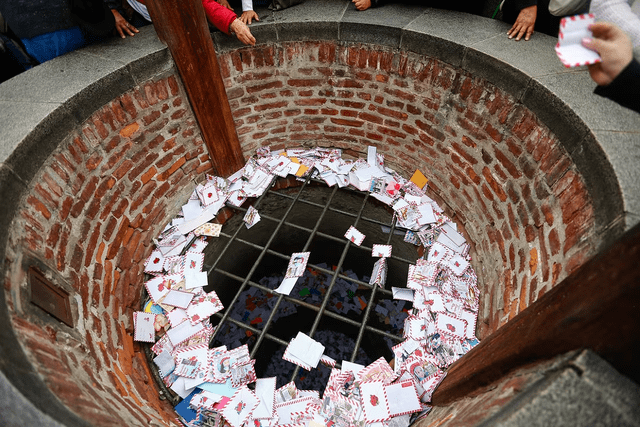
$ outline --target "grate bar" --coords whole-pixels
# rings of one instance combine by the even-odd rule
[[[234,305],[245,288],[248,282],[257,268],[260,262],[264,257],[268,248],[275,238],[277,233],[283,225],[285,219],[292,209],[295,204],[295,198],[287,209],[282,219],[278,224],[263,250],[259,255],[237,292],[230,303],[229,308]],[[221,326],[229,317],[231,310],[227,309],[226,311],[210,339],[210,344],[212,343]],[[235,239],[230,239],[223,251],[208,272],[208,276],[216,266],[217,264],[226,250]],[[299,189],[298,196],[300,195],[310,180],[308,178]],[[240,225],[234,234],[234,238],[236,238],[242,228]],[[260,197],[259,201],[263,200],[263,197],[272,191],[269,189]],[[261,333],[259,337],[263,337]],[[270,185],[273,185],[273,180]]]
[[[363,324],[359,332],[354,349],[352,353],[350,361],[354,362],[357,355],[357,350],[359,349],[365,330],[365,325],[369,318],[373,304],[373,303],[367,305],[364,315]],[[390,232],[387,240],[387,244],[390,244],[391,240],[395,227],[395,213],[392,219]],[[369,300],[374,301],[378,286],[374,286]]]
[[[354,326],[360,326],[362,323],[331,311],[325,311],[324,315]],[[293,297],[284,295],[284,300],[317,312],[320,308],[317,306],[295,298]],[[404,338],[370,326],[366,326],[368,331],[393,339],[400,341]],[[249,280],[248,285],[259,289],[267,293],[273,293],[273,290],[256,282],[250,281]],[[223,270],[217,269],[215,271],[240,282],[243,281],[243,278],[232,273],[227,272]],[[221,314],[217,313],[221,318]],[[242,325],[246,325],[244,322]]]
[[[328,198],[327,203],[323,211],[319,217],[314,228],[311,233],[302,251],[305,252],[308,248],[316,233],[320,223],[324,217],[327,211],[329,205],[337,192],[337,186],[333,190],[330,197]],[[273,320],[274,315],[283,299],[284,295],[280,294],[278,299],[265,325],[263,330],[266,331],[270,326]],[[252,351],[251,356],[252,358],[254,356],[262,340],[262,335],[260,335],[257,342]],[[285,220],[287,216],[291,209],[290,208],[284,216],[283,221]],[[294,373],[297,374],[297,369]],[[303,191],[301,189],[300,193]]]
[[[328,208],[332,212],[339,213],[351,217],[356,218],[357,216],[356,214],[336,208]],[[379,225],[384,226],[388,226],[387,224],[381,221],[371,218],[363,217],[360,219]],[[324,205],[305,199],[300,199],[299,202],[313,206],[322,208]],[[285,198],[292,198],[293,196],[284,193],[280,193],[276,191],[272,193]],[[347,189],[344,191],[350,191],[356,193],[358,193],[353,190]]]
[[[226,321],[230,322],[238,326],[249,330],[257,334],[261,334],[262,332],[261,330],[251,325],[230,317]],[[289,343],[271,334],[266,333],[268,334],[264,334],[266,338],[282,345],[287,345]],[[213,314],[217,317],[222,318],[225,316],[220,313]]]
[[[322,315],[325,313],[332,290],[337,280],[339,273],[346,258],[346,256],[351,245],[351,241],[346,240],[344,248],[332,277],[331,283],[328,288],[324,299],[315,319],[309,334],[310,337],[313,337],[322,318]],[[369,193],[365,193],[362,204],[354,221],[354,227],[357,225],[361,217],[369,197]],[[296,365],[291,381],[294,381],[299,371],[300,367]]]
[[[361,286],[364,286],[370,289],[374,287],[367,282],[362,281],[358,279],[354,279],[350,277],[343,274],[339,274],[339,278],[353,282]],[[244,244],[258,250],[262,250],[266,247],[238,238],[235,240]],[[284,259],[289,259],[290,256],[271,249],[267,249],[267,253]],[[308,264],[308,266],[322,272],[332,275],[334,274],[334,271],[312,264]],[[379,290],[389,296],[393,295],[390,290],[383,289]],[[223,272],[223,270],[216,268],[214,270],[218,272]],[[339,239],[341,243],[345,243],[343,239]],[[405,262],[410,263],[409,260]]]

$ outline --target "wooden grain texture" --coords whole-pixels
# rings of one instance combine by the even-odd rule
[[[210,156],[215,173],[224,177],[228,176],[239,169],[245,164],[225,89],[201,0],[154,0],[146,2],[157,33],[160,39],[167,44],[178,70]]]
[[[507,372],[527,364],[553,357],[575,349],[588,348],[596,352],[620,372],[636,382],[640,382],[640,369],[637,362],[640,357],[640,225],[633,228],[607,250],[592,259],[493,334],[484,340],[464,357],[452,365],[446,378],[433,394],[432,403],[437,406],[444,406],[473,393],[503,377]]]

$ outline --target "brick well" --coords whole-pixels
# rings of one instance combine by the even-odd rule
[[[408,177],[418,168],[429,178],[429,193],[461,228],[472,246],[473,265],[478,276],[481,299],[477,337],[489,336],[595,254],[598,243],[593,199],[583,176],[557,136],[536,115],[511,94],[461,68],[427,56],[380,45],[332,41],[281,42],[221,52],[219,60],[245,159],[263,145],[273,150],[301,146],[342,148],[346,156],[366,157],[367,145],[375,145],[390,167]],[[152,251],[153,241],[208,172],[215,175],[178,75],[173,68],[136,84],[103,105],[69,133],[48,156],[26,188],[11,222],[5,255],[4,288],[12,326],[28,359],[53,394],[73,413],[94,425],[172,425],[173,409],[160,397],[140,344],[133,342],[133,311],[139,310],[144,279],[143,262]],[[25,266],[34,265],[71,295],[74,327],[67,327],[30,304]],[[500,390],[514,390],[519,385],[506,379]],[[490,405],[502,402],[496,394]]]

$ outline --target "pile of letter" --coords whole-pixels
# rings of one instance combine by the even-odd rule
[[[311,427],[352,426],[401,427],[427,415],[432,392],[445,376],[447,367],[476,345],[475,330],[479,300],[476,277],[470,265],[466,240],[432,199],[425,195],[426,178],[418,170],[409,181],[384,166],[384,159],[370,146],[368,160],[342,160],[340,150],[320,149],[296,149],[275,153],[263,148],[240,170],[228,178],[208,177],[205,183],[198,185],[179,216],[168,225],[155,242],[157,247],[146,261],[145,271],[152,277],[144,283],[150,298],[143,311],[134,313],[134,340],[153,343],[154,360],[165,384],[183,399],[176,407],[179,422],[187,426],[264,426]],[[204,292],[208,274],[202,269],[207,238],[220,236],[221,226],[210,222],[225,204],[241,206],[247,198],[260,196],[271,184],[275,176],[285,177],[290,174],[302,178],[310,173],[332,186],[353,186],[393,208],[397,228],[406,231],[405,241],[425,247],[425,255],[410,267],[406,287],[393,288],[394,299],[412,302],[413,308],[404,321],[404,340],[392,348],[396,358],[390,366],[382,357],[366,367],[343,360],[338,370],[334,360],[324,354],[324,345],[301,332],[291,341],[282,358],[307,370],[317,369],[319,362],[332,367],[330,376],[321,396],[318,390],[297,390],[293,382],[277,388],[275,377],[257,379],[247,346],[208,348],[214,330],[209,317],[224,308],[215,292]],[[284,279],[273,292],[288,294],[305,273],[309,252],[292,254]],[[378,257],[369,284],[385,287],[387,273],[386,261],[392,254],[392,246],[371,242],[372,256]],[[353,226],[345,231],[345,238],[359,246],[366,237]],[[261,218],[252,206],[244,217],[247,228],[254,226]]]

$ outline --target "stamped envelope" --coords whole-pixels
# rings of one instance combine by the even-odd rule
[[[384,383],[381,381],[373,381],[369,382],[364,382],[360,384],[361,401],[364,414],[364,418],[367,423],[373,423],[385,421],[391,419],[391,414],[389,408],[389,404],[386,397]]]
[[[143,312],[134,312],[134,341],[148,342],[153,343],[155,340],[155,330],[154,325],[156,314],[149,313]]]
[[[374,244],[372,248],[372,257],[378,257],[387,258],[391,256],[392,249],[392,245],[388,245]]]
[[[346,238],[356,245],[359,246],[361,245],[365,237],[366,236],[354,227],[350,226],[345,235]]]

